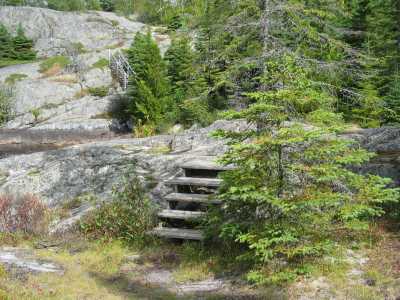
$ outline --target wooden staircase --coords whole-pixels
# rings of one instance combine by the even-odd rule
[[[159,227],[152,230],[151,234],[164,238],[174,239],[195,240],[203,240],[204,237],[201,231],[196,228],[201,220],[207,214],[207,208],[213,205],[220,205],[222,202],[215,197],[218,188],[222,181],[218,176],[221,171],[225,171],[231,169],[230,167],[223,167],[214,162],[215,157],[201,157],[179,166],[184,170],[184,176],[174,178],[164,183],[174,188],[174,192],[166,196],[165,199],[169,205],[169,209],[162,210],[158,214],[161,224]]]

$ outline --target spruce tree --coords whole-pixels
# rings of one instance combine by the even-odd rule
[[[33,49],[33,41],[25,36],[24,31],[21,25],[21,24],[18,25],[16,36],[12,38],[13,54],[13,58],[19,60],[31,60],[36,58],[36,53]]]
[[[352,172],[353,168],[367,162],[374,155],[362,149],[356,142],[338,136],[345,126],[341,115],[335,112],[338,101],[336,90],[331,88],[336,78],[319,70],[321,65],[334,65],[338,71],[347,56],[347,47],[338,38],[330,25],[337,7],[332,1],[313,2],[308,6],[302,5],[301,1],[282,1],[264,1],[264,13],[260,20],[264,43],[264,73],[261,80],[263,84],[258,90],[247,94],[251,105],[245,110],[228,112],[226,118],[247,120],[248,129],[242,132],[217,131],[216,136],[228,139],[230,148],[222,159],[222,163],[235,165],[236,169],[222,174],[224,181],[219,193],[224,205],[209,218],[208,229],[214,233],[216,229],[224,242],[239,250],[238,257],[251,264],[251,271],[248,275],[249,280],[259,283],[275,283],[295,279],[297,275],[306,272],[308,263],[333,251],[344,235],[354,239],[368,231],[371,220],[384,214],[383,204],[399,201],[399,190],[386,188],[390,180],[371,175],[362,175]],[[277,49],[276,44],[286,46]]]
[[[2,24],[0,24],[0,60],[4,60],[12,58],[13,55],[13,51],[12,38],[6,27]]]
[[[128,60],[135,73],[130,79],[128,87],[127,95],[129,99],[129,111],[133,118],[135,123],[150,123],[157,124],[170,103],[169,94],[170,87],[167,77],[167,72],[165,63],[162,58],[158,46],[152,38],[150,31],[147,34],[137,33],[133,43],[128,52]]]
[[[167,63],[167,72],[172,86],[173,92],[177,95],[179,95],[183,98],[193,93],[190,92],[193,87],[194,79],[195,75],[194,62],[194,54],[191,49],[188,39],[184,38],[180,38],[178,39],[174,39],[170,47],[165,54],[164,58]]]

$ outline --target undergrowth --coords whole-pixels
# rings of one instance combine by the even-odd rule
[[[102,203],[98,209],[84,219],[80,224],[80,229],[87,237],[106,240],[118,239],[129,243],[140,244],[144,244],[149,238],[146,232],[154,227],[154,218],[155,212],[150,200],[146,195],[143,185],[132,167],[128,171],[124,177],[121,186],[113,188],[113,197],[112,201]]]

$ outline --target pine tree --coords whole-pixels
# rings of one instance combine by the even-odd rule
[[[31,60],[36,58],[36,53],[33,49],[33,41],[25,36],[24,31],[21,25],[21,24],[18,25],[16,36],[12,38],[13,54],[13,58],[19,60]]]
[[[169,94],[170,89],[167,74],[166,66],[161,56],[159,48],[153,39],[150,32],[146,34],[137,33],[133,43],[128,52],[128,59],[130,64],[135,72],[135,75],[130,78],[127,94],[130,102],[129,111],[134,119],[135,123],[153,123],[157,124],[162,117],[162,113],[166,111],[167,107],[170,103]]]

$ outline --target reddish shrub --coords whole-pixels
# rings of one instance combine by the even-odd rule
[[[9,232],[13,231],[14,227],[13,208],[13,198],[8,195],[0,195],[0,231],[5,232]]]
[[[26,194],[18,197],[12,197],[8,195],[0,195],[0,231],[9,232],[21,232],[27,234],[42,234],[47,231],[49,215],[47,206],[41,202],[39,198],[30,194]]]

